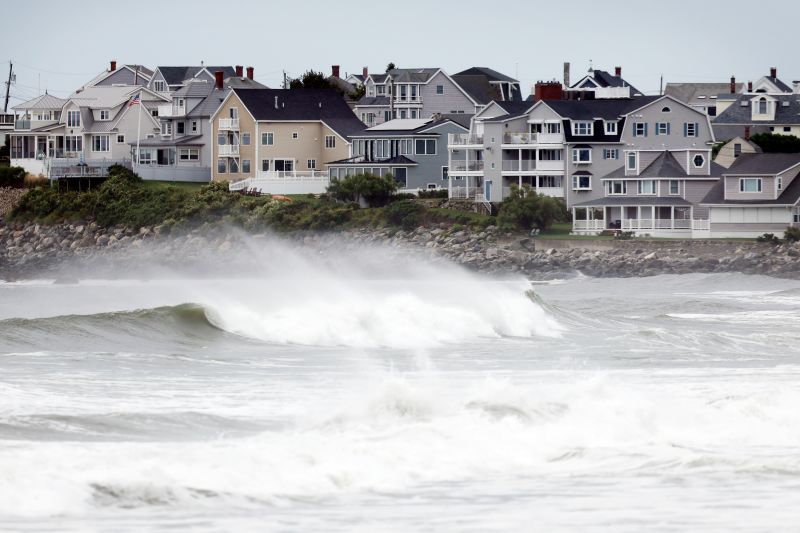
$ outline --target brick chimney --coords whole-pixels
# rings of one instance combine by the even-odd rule
[[[364,66],[366,67],[363,67],[362,72],[364,78],[368,77],[369,74],[368,67]]]
[[[253,80],[254,78],[254,67],[250,66],[246,69],[248,79]]]
[[[534,101],[547,100],[561,100],[563,96],[563,92],[562,83],[554,81],[548,82],[540,82],[535,83],[534,90]]]
[[[770,77],[775,78],[777,78],[777,68],[775,67],[771,67],[770,70]]]
[[[115,71],[117,67],[117,63],[116,60],[111,60],[110,63],[110,70],[111,72]]]
[[[750,126],[745,126],[744,129],[744,137],[746,141],[749,141],[750,139]]]
[[[244,76],[243,66],[239,65],[238,65],[236,66],[235,67],[235,73],[236,77],[240,77],[240,78]]]
[[[215,72],[215,86],[216,88],[221,90],[223,88],[224,72],[219,70]]]
[[[333,65],[332,68],[332,77],[340,78],[340,66],[338,65]]]
[[[731,76],[730,81],[730,92],[731,94],[735,94],[736,92],[736,81],[735,76]]]
[[[615,76],[617,77],[621,77],[622,73],[622,67],[620,66],[616,66],[615,69]]]
[[[753,83],[752,81],[748,81],[747,87],[747,91],[751,93],[753,92]]]

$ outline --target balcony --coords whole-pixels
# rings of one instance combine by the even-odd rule
[[[461,173],[468,172],[482,172],[484,169],[484,161],[480,160],[479,161],[451,160],[450,163],[449,172],[452,173],[457,172]]]
[[[564,172],[565,168],[564,160],[539,160],[537,163],[537,170],[542,171],[560,172]]]
[[[165,105],[161,106],[158,106],[158,117],[180,117],[185,116],[186,111],[185,107],[174,107],[171,105]],[[238,124],[237,127],[238,130]]]
[[[31,121],[29,120],[16,120],[14,123],[14,128],[17,130],[30,130],[31,128]]]
[[[503,160],[502,165],[502,171],[507,172],[526,172],[533,171],[537,169],[537,165],[535,160]]]
[[[239,118],[220,118],[219,121],[219,130],[232,130],[239,131]]]
[[[405,103],[422,104],[422,96],[408,96],[398,95],[400,96],[395,96],[394,101],[396,103]]]
[[[559,133],[505,133],[503,139],[503,145],[520,146],[529,146],[545,144],[561,144],[565,141],[563,135]]]
[[[533,186],[529,188],[538,194],[558,198],[562,198],[565,196],[563,187],[537,187]],[[511,194],[512,187],[503,187],[503,197],[508,198]]]
[[[240,152],[240,147],[237,143],[236,145],[218,145],[218,154],[220,157],[224,157],[239,156]]]
[[[484,139],[483,135],[473,134],[449,134],[448,139],[448,146],[471,146],[482,147]]]

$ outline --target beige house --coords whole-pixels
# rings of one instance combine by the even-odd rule
[[[219,108],[211,117],[211,127],[214,140],[212,154],[212,179],[216,181],[230,181],[233,189],[256,188],[263,192],[286,193],[323,192],[328,183],[327,163],[348,158],[351,154],[350,135],[365,129],[340,94],[332,89],[234,89],[226,97]]]

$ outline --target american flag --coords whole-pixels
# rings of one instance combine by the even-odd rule
[[[131,107],[135,105],[140,103],[140,97],[139,95],[135,95],[130,101],[128,107]]]

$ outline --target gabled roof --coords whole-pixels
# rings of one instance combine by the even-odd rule
[[[70,95],[69,100],[75,102],[78,106],[87,107],[94,109],[107,108],[112,108],[130,100],[131,97],[141,91],[153,97],[152,99],[156,99],[168,102],[169,99],[139,86],[94,86],[87,87]]]
[[[720,180],[707,194],[700,203],[710,205],[796,205],[800,199],[800,175],[795,171],[794,177],[778,197],[774,199],[755,199],[751,200],[729,199],[725,199],[725,180]],[[735,165],[744,157],[761,157],[765,155],[795,155],[798,163],[800,163],[800,154],[747,154],[739,157],[736,162]],[[780,170],[774,174],[781,174]]]
[[[54,110],[61,109],[67,101],[66,99],[62,99],[49,94],[45,94],[12,107],[12,110]]]
[[[518,80],[512,78],[487,67],[472,67],[470,68],[455,74],[452,76],[471,76],[475,75],[484,77],[491,81],[514,83],[518,83]]]
[[[128,70],[137,75],[137,67],[138,69],[138,76],[142,77],[141,81],[145,84],[150,81],[154,72],[148,68],[142,65],[131,64],[127,64],[119,67],[115,70],[108,69],[96,76],[96,77],[86,84],[87,87],[99,84],[100,83],[107,78],[115,74],[121,70]]]
[[[702,180],[715,179],[720,177],[725,169],[712,161],[710,175],[704,175],[688,174],[675,158],[675,157],[670,151],[664,151],[644,169],[640,170],[639,174],[635,175],[626,175],[625,167],[620,167],[603,177],[602,180],[637,179],[655,179],[662,178],[666,179],[675,178],[694,180]]]
[[[364,125],[356,116],[341,96],[335,89],[232,89],[256,121],[322,121],[344,138],[356,132],[363,130]]]
[[[236,73],[234,68],[230,66],[159,66],[157,68],[168,85],[174,86],[183,84],[187,80],[193,78],[198,75],[201,71],[205,69],[213,76],[216,71],[223,71],[226,77],[233,77]]]
[[[490,83],[485,76],[477,75],[455,75],[451,77],[474,101],[480,104],[485,105],[494,100],[502,100],[502,95],[500,87],[498,85]]]
[[[724,173],[726,175],[754,175],[758,176],[773,175],[778,175],[800,164],[800,154],[796,153],[760,153],[756,154],[742,154],[736,160]]]
[[[744,94],[737,96],[736,100],[726,109],[713,119],[713,124],[762,124],[766,125],[775,124],[795,125],[800,123],[800,95],[792,94],[780,95],[762,95],[780,103],[776,106],[774,120],[765,120],[753,121],[752,116],[752,100],[760,97],[762,94]],[[741,105],[742,100],[749,103],[745,106]]]
[[[596,119],[613,120],[617,119],[632,111],[645,106],[661,98],[661,96],[641,96],[634,98],[623,99],[571,100],[545,100],[541,102],[548,106],[563,118],[577,120],[592,120]]]
[[[389,71],[388,73],[392,78],[394,83],[426,83],[441,69],[437,68],[406,68],[400,69],[396,68]]]
[[[767,81],[774,85],[779,91],[786,93],[791,93],[793,92],[792,88],[788,86],[788,85],[778,78],[773,76],[765,76],[761,79]]]
[[[173,93],[173,97],[181,97],[190,98],[207,97],[214,88],[214,83],[209,81],[201,80],[192,80]]]
[[[730,91],[730,83],[667,83],[663,94],[671,96],[682,102],[690,104],[694,104],[716,100],[719,94],[723,94]],[[735,84],[736,93],[741,93],[744,89],[744,82]],[[735,97],[735,93],[731,95]]]
[[[361,106],[390,106],[390,100],[388,96],[376,96],[372,97],[368,96],[364,96],[358,101],[356,105]]]
[[[534,104],[533,102],[527,101],[499,101],[495,100],[494,103],[501,107],[505,111],[510,114],[524,113],[530,111]]]
[[[434,122],[427,127],[433,127],[442,123],[449,121],[453,122],[469,131],[472,117],[475,115],[463,113],[450,113],[444,114],[438,114],[439,119],[437,121],[434,116]]]
[[[643,93],[630,84],[620,76],[616,76],[602,70],[592,70],[588,75],[583,77],[576,83],[569,88],[573,90],[581,90],[578,86],[586,80],[586,78],[591,78],[595,82],[597,86],[605,88],[608,87],[630,87],[631,96],[642,95]]]

